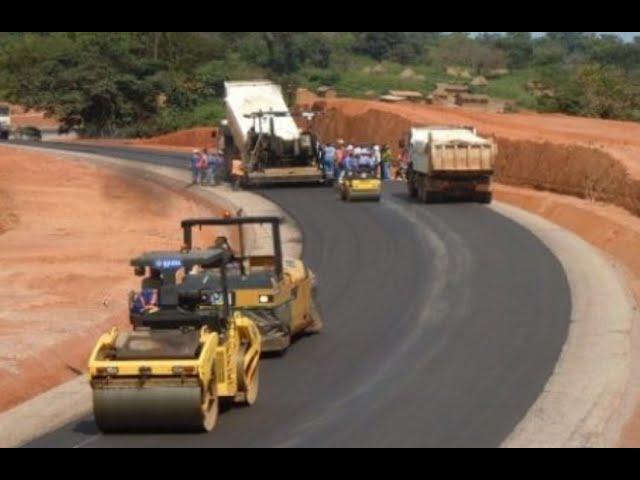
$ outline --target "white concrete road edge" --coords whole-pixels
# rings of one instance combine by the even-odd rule
[[[503,447],[568,447],[614,447],[620,436],[622,404],[629,381],[631,360],[631,339],[632,327],[639,319],[635,300],[629,289],[623,269],[598,250],[574,234],[544,219],[514,207],[496,203],[492,209],[524,226],[540,239],[560,261],[567,275],[572,295],[572,313],[569,334],[554,372],[541,395],[515,430],[504,443]]]
[[[0,448],[17,447],[67,424],[91,412],[92,404],[91,392],[86,376],[82,375],[0,414]],[[245,191],[234,191],[225,185],[212,188],[204,187],[192,187],[189,191],[235,213],[242,207],[244,216],[277,216],[284,219],[281,230],[284,253],[288,258],[300,258],[302,253],[303,235],[296,222],[276,204],[259,195]],[[190,171],[139,162],[127,161],[100,155],[72,152],[65,152],[12,145],[9,147],[40,150],[47,154],[63,158],[81,159],[103,167],[135,172],[143,178],[162,184],[169,184],[173,187],[186,188],[190,185]],[[255,253],[272,251],[268,227],[256,227],[249,234],[247,240],[247,250]]]

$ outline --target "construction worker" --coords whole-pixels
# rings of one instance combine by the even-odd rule
[[[338,146],[336,149],[334,163],[334,178],[340,178],[342,173],[343,168],[343,164],[345,157],[344,140],[338,140]]]
[[[390,148],[385,144],[382,148],[382,169],[381,167],[382,180],[391,180],[391,168],[393,161],[393,157]]]
[[[213,154],[209,153],[208,149],[204,149],[204,155],[206,159],[205,172],[205,176],[204,183],[210,186],[214,184],[214,162],[215,162]]]
[[[344,156],[342,160],[341,165],[339,176],[339,180],[342,181],[342,180],[353,165],[354,160],[352,155],[352,151],[348,147],[344,152]]]
[[[409,160],[408,155],[408,151],[405,147],[398,156],[397,165],[397,169],[395,175],[394,180],[399,181],[406,180],[406,173],[408,165]]]
[[[192,184],[194,185],[198,183],[199,168],[200,156],[200,152],[196,149],[194,149],[190,158],[190,164],[192,175]]]
[[[360,170],[364,170],[373,171],[375,168],[375,161],[371,154],[368,150],[363,148],[360,154],[357,158],[357,168]]]
[[[323,165],[323,169],[326,177],[331,179],[335,178],[335,174],[334,170],[336,150],[334,146],[330,142],[324,150]]]
[[[345,162],[345,167],[348,172],[352,172],[356,171],[359,165],[361,154],[361,150],[358,148],[354,148],[352,154],[348,156]]]
[[[382,162],[381,149],[379,145],[375,144],[372,149],[372,155],[374,166],[376,173],[381,174],[378,172],[381,172],[382,168]]]
[[[243,161],[239,159],[233,159],[232,162],[231,178],[232,186],[233,190],[237,190],[240,186],[245,173]]]
[[[224,170],[224,158],[219,152],[215,152],[212,157],[213,157],[213,178],[215,186],[220,185],[225,173]]]
[[[151,267],[149,276],[143,279],[142,284],[142,290],[159,290],[162,286],[162,274],[160,270]]]
[[[200,185],[204,185],[206,180],[206,176],[208,165],[208,153],[207,149],[205,149],[200,153],[198,162],[199,182]]]
[[[130,311],[134,314],[140,314],[148,312],[153,312],[158,310],[158,289],[143,289],[142,291],[134,294],[131,304]]]

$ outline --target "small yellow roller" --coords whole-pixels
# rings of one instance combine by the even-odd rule
[[[377,202],[381,200],[382,186],[382,182],[374,169],[361,169],[353,171],[346,172],[340,183],[340,194],[343,201],[373,201]]]

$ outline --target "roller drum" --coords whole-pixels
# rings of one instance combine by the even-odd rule
[[[217,402],[208,402],[203,408],[204,401],[202,391],[197,382],[187,384],[167,385],[122,385],[112,384],[94,389],[93,394],[94,414],[97,425],[104,432],[113,432],[155,430],[203,431],[212,429],[212,416],[217,415]]]

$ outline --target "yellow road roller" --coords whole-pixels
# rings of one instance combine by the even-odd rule
[[[262,341],[261,352],[278,353],[283,354],[291,344],[292,340],[301,335],[311,334],[319,332],[323,325],[322,317],[316,298],[317,293],[314,274],[301,260],[284,258],[280,231],[281,219],[277,217],[233,217],[227,215],[222,218],[187,219],[182,222],[185,250],[194,251],[193,230],[205,227],[223,227],[236,228],[239,241],[238,248],[234,251],[226,237],[218,237],[215,242],[215,247],[224,249],[232,255],[226,279],[231,294],[232,310],[239,311],[252,320],[259,329]],[[246,240],[250,233],[271,239],[264,243],[272,245],[265,251],[253,251],[250,255],[246,251]],[[202,274],[208,276],[210,282],[217,282],[220,273],[208,271]],[[245,231],[246,226],[256,227],[250,232]]]
[[[359,200],[366,201],[381,201],[382,183],[375,169],[371,168],[357,168],[346,172],[339,184],[340,195],[343,201],[355,201]]]
[[[231,312],[231,293],[226,282],[226,271],[232,257],[226,250],[213,248],[197,251],[147,253],[130,261],[137,275],[144,277],[141,290],[130,297],[130,318],[133,330],[120,332],[116,328],[101,337],[91,355],[89,369],[95,420],[102,432],[161,430],[175,431],[211,431],[216,423],[220,401],[249,405],[254,404],[258,395],[261,346],[260,334],[253,321],[239,311]],[[218,272],[217,281],[212,283],[202,272]]]

